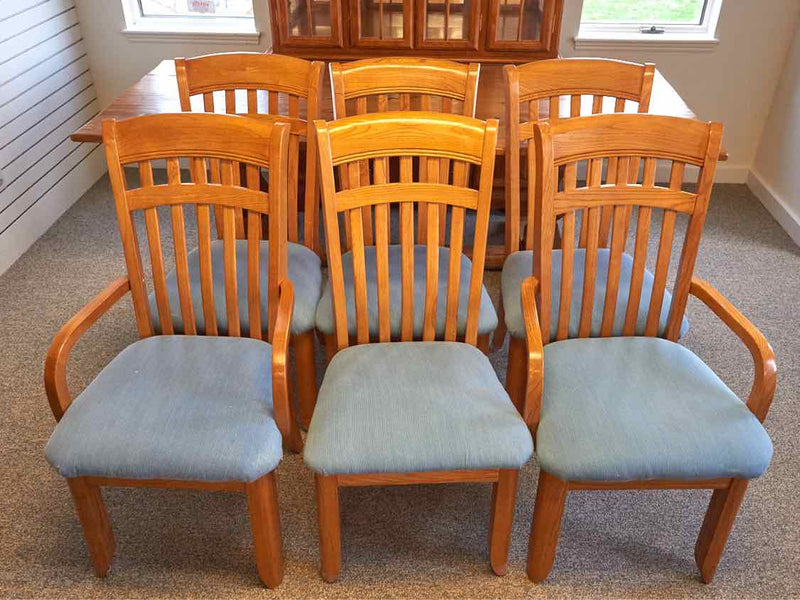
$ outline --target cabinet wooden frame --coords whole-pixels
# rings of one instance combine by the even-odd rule
[[[555,0],[543,2],[543,8],[539,39],[523,40],[503,40],[497,38],[497,27],[502,0],[488,0],[487,7],[487,24],[485,29],[486,45],[487,50],[510,52],[519,51],[549,53],[559,38],[563,8],[563,0]],[[521,37],[521,30],[523,18],[521,13],[524,9],[525,1],[533,2],[537,0],[520,0],[520,24],[517,37]]]
[[[416,0],[415,25],[416,36],[415,41],[415,48],[420,49],[432,50],[455,51],[459,49],[479,51],[481,42],[480,35],[482,0],[464,0],[470,2],[470,7],[467,13],[469,17],[468,37],[460,40],[443,39],[439,40],[426,38],[428,7],[430,0]],[[451,4],[450,0],[444,0],[445,12],[445,36],[447,29],[447,23],[449,19],[449,12]]]
[[[392,38],[384,39],[364,36],[362,29],[362,0],[343,0],[349,7],[348,13],[355,15],[350,21],[350,44],[353,48],[374,49],[409,49],[413,46],[414,34],[414,0],[402,0],[402,10],[404,17],[402,38]],[[383,27],[383,17],[384,3],[379,0],[379,13],[380,27]]]
[[[711,285],[692,276],[714,176],[722,130],[721,125],[650,115],[602,115],[535,124],[533,130],[538,157],[535,202],[535,273],[522,285],[521,300],[525,318],[526,338],[514,359],[522,363],[528,378],[514,379],[523,412],[535,436],[540,417],[543,386],[543,347],[550,338],[550,262],[556,215],[566,215],[561,255],[571,255],[564,244],[575,244],[574,219],[568,215],[581,206],[595,211],[587,238],[586,253],[597,252],[600,205],[614,206],[616,231],[612,232],[611,253],[616,259],[610,266],[608,297],[616,297],[622,234],[627,228],[618,226],[631,207],[639,207],[632,286],[640,286],[647,246],[641,241],[653,209],[682,212],[690,217],[674,284],[670,314],[664,337],[676,342],[688,295],[694,295],[709,307],[746,344],[754,363],[754,381],[746,405],[761,422],[765,418],[775,392],[776,370],[774,353],[763,335]],[[552,570],[567,492],[583,490],[676,489],[713,489],[710,503],[695,546],[695,559],[703,581],[711,583],[749,481],[739,478],[684,480],[607,481],[566,481],[542,469],[539,480],[528,549],[527,576],[534,582],[542,582]],[[603,193],[597,180],[589,186],[602,194],[593,197],[576,195],[572,167],[565,173],[563,191],[559,191],[559,166],[570,165],[577,157],[595,161],[602,156],[616,156],[619,172]],[[668,188],[654,185],[655,157],[701,167],[696,193],[681,192],[683,166],[673,168]],[[669,251],[663,241],[672,236],[673,218],[665,215],[659,244],[653,296],[663,296]],[[624,159],[645,159],[643,183],[630,183],[626,168],[618,166]],[[565,339],[564,315],[570,308],[560,306],[556,340]],[[561,266],[566,289],[571,289],[571,257]],[[593,279],[594,264],[587,258],[587,279]],[[649,324],[645,335],[656,336],[655,325]],[[632,292],[628,303],[638,305],[638,296]],[[590,286],[584,288],[584,298],[595,290]],[[650,304],[660,309],[660,300],[654,299]],[[657,194],[648,193],[646,188],[659,188]],[[626,331],[630,330],[631,320],[626,318]],[[583,327],[578,337],[589,335]],[[602,336],[611,335],[605,325]]]
[[[140,338],[154,335],[139,244],[131,213],[144,210],[160,322],[165,334],[172,334],[168,299],[163,280],[164,266],[156,207],[168,207],[171,212],[181,310],[188,335],[197,335],[191,306],[183,209],[184,204],[196,204],[198,210],[203,300],[207,334],[217,335],[210,281],[211,206],[223,206],[226,294],[229,300],[238,301],[236,282],[234,209],[239,208],[269,216],[274,238],[267,291],[270,296],[268,339],[272,345],[272,381],[274,418],[287,449],[298,453],[303,445],[290,402],[287,363],[290,326],[294,304],[292,283],[286,278],[286,260],[281,257],[281,246],[285,254],[285,215],[286,159],[290,126],[282,124],[254,123],[242,117],[200,114],[166,114],[119,121],[103,121],[104,140],[128,275],[115,281],[73,316],[54,337],[45,360],[44,378],[46,394],[55,419],[59,422],[73,402],[67,386],[66,368],[70,352],[85,332],[130,291]],[[240,492],[247,494],[258,573],[267,587],[279,586],[283,576],[282,546],[274,470],[251,482],[231,481],[196,481],[94,477],[67,478],[97,577],[106,576],[114,555],[114,539],[101,491],[102,487],[117,486]],[[260,190],[260,182],[249,167],[246,187],[234,181],[237,170],[227,164],[237,161],[269,169],[273,183],[269,193]],[[249,308],[257,324],[260,319],[258,264],[248,270]],[[166,185],[153,185],[152,160],[167,160],[168,180]],[[209,186],[205,164],[199,165],[197,161],[221,161],[221,181]],[[139,164],[141,188],[127,188],[124,164]],[[182,183],[178,158],[192,157],[192,184]],[[252,219],[248,239],[251,251],[260,240],[260,219]],[[229,335],[239,337],[238,314],[231,324]],[[251,337],[261,339],[261,326],[251,329]]]
[[[457,340],[458,288],[466,209],[476,215],[465,343],[478,346],[477,328],[485,258],[498,121],[483,121],[456,115],[407,111],[362,115],[315,124],[319,143],[321,182],[336,335],[328,344],[332,354],[354,344],[371,343],[367,315],[363,222],[374,222],[377,263],[379,342],[390,342],[388,247],[391,236],[389,205],[398,204],[402,260],[402,329],[400,341],[413,340],[413,287],[414,205],[420,206],[436,224],[425,231],[427,273],[423,340],[435,340],[436,304],[439,247],[444,241],[438,226],[440,205],[454,210],[450,224],[450,253],[458,258],[450,263],[444,340]],[[398,473],[369,473],[338,475],[316,474],[316,493],[319,522],[321,575],[328,583],[337,580],[341,566],[341,530],[338,495],[340,487],[465,482],[492,482],[493,490],[489,543],[491,570],[502,576],[506,570],[518,475],[518,470],[488,469],[481,470]],[[348,333],[339,218],[351,221],[348,234],[354,258],[354,282],[357,331],[353,340]],[[400,182],[389,181],[385,163],[391,157],[401,157]],[[467,164],[481,168],[477,191],[468,187]],[[453,183],[441,182],[439,168],[444,161],[453,162]],[[414,181],[413,157],[421,157],[427,162],[425,174]],[[358,178],[363,160],[373,160],[371,178]],[[346,182],[340,177],[343,172],[351,173]],[[365,214],[374,211],[374,218]]]
[[[272,31],[274,48],[281,54],[289,54],[291,49],[301,51],[319,48],[334,49],[341,49],[345,47],[345,36],[343,28],[342,11],[342,0],[328,0],[330,7],[331,31],[329,36],[315,36],[311,35],[295,36],[290,34],[289,27],[288,0],[270,0],[271,27]],[[312,0],[304,0],[309,16],[313,11],[311,4]],[[292,54],[306,58],[313,58],[315,57],[297,54]]]

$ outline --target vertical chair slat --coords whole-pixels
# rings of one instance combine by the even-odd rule
[[[257,97],[258,91],[254,89],[247,89],[247,113],[254,114],[258,112],[258,104]]]
[[[236,337],[241,336],[238,302],[238,290],[236,256],[236,218],[235,209],[230,207],[222,207],[223,219],[223,249],[226,309],[228,328],[228,335]],[[231,185],[233,180],[233,173],[234,167],[232,161],[224,160],[220,162],[221,181],[222,185]]]
[[[369,321],[367,297],[365,255],[364,228],[362,220],[362,211],[357,208],[347,211],[351,222],[352,240],[352,255],[354,290],[354,301],[356,322],[357,340],[359,344],[369,343]]]
[[[386,342],[391,341],[390,297],[389,295],[390,279],[388,257],[388,248],[390,241],[390,207],[388,203],[382,203],[375,206],[375,233],[377,284],[379,335],[379,341]],[[388,159],[379,158],[374,161],[374,178],[375,184],[385,184],[388,180]]]
[[[181,315],[184,333],[192,335],[196,333],[196,328],[194,312],[192,302],[190,278],[188,268],[188,260],[183,205],[174,205],[170,208],[176,269]],[[178,158],[169,158],[167,162],[168,185],[180,185],[180,167]]]
[[[570,211],[564,214],[563,221],[562,246],[562,258],[559,311],[556,339],[560,340],[568,337],[570,321],[572,293],[575,237],[575,211]]]
[[[603,104],[603,96],[599,95],[594,95],[592,105],[592,114],[598,114],[602,112]]]
[[[402,289],[401,296],[401,338],[404,342],[413,340],[414,326],[414,205],[410,202],[402,202],[400,208],[401,267],[402,265],[401,282]],[[409,183],[413,180],[412,161],[411,156],[402,156],[400,160],[400,182]]]
[[[581,106],[581,94],[572,94],[570,100],[570,117],[575,117],[580,116]]]
[[[261,215],[254,211],[248,211],[247,216],[248,272],[247,285],[249,336],[254,339],[262,339],[262,328],[260,276],[261,269],[260,264],[261,225]]]
[[[527,216],[526,214],[527,225],[525,235],[525,250],[533,250],[534,239],[533,238],[534,229],[532,225],[534,222],[534,215],[536,179],[537,175],[536,166],[536,152],[533,138],[529,138],[526,156],[528,177],[527,188]]]
[[[215,112],[215,108],[213,92],[207,92],[203,94],[204,110],[206,112]]]
[[[235,89],[225,89],[225,112],[228,114],[236,114],[236,93]]]
[[[279,96],[278,92],[270,90],[268,93],[268,113],[271,114],[276,115],[280,114],[279,107]]]
[[[300,241],[299,234],[299,210],[298,203],[299,181],[299,136],[295,135],[290,135],[288,145],[287,199],[287,207],[286,214],[287,218],[288,240],[296,243]]]
[[[200,203],[197,207],[197,219],[199,266],[201,281],[201,292],[204,320],[204,334],[209,335],[218,335],[217,327],[213,291],[212,259],[211,252],[211,232],[210,205]],[[206,161],[202,158],[193,158],[191,165],[193,183],[198,184],[207,183]]]
[[[648,246],[652,209],[641,205],[638,209],[633,265],[628,297],[628,302],[623,329],[623,336],[629,336],[634,335],[638,317]]]
[[[592,315],[594,300],[599,234],[600,209],[595,207],[587,209],[586,227],[585,263],[580,322],[579,323],[579,337],[587,337],[591,329]]]
[[[605,337],[610,336],[613,328],[619,289],[621,261],[625,242],[626,229],[627,207],[619,206],[613,208],[613,223],[608,272],[606,283],[606,290],[600,336]]]
[[[427,232],[428,212],[426,203],[417,203],[417,215],[418,219],[417,230],[418,239],[421,241],[427,239]],[[428,170],[429,160],[433,160],[425,156],[419,156],[419,181],[424,182],[430,182],[431,180],[428,176]],[[423,94],[420,97],[420,109],[424,111],[430,111],[430,96]]]
[[[659,319],[662,308],[664,291],[665,291],[674,234],[674,228],[676,217],[675,211],[663,210],[662,224],[652,290],[645,330],[645,336],[654,336],[658,333]]]
[[[300,111],[299,108],[300,104],[300,100],[298,96],[291,94],[288,97],[288,116],[294,118],[299,118]]]
[[[430,341],[435,339],[437,315],[439,270],[439,208],[435,203],[424,204],[420,203],[420,214],[427,210],[427,230],[425,230],[427,271],[426,280],[426,290],[424,311],[423,340]],[[439,182],[439,164],[437,159],[431,159],[428,165],[427,182]],[[421,230],[420,236],[424,235]]]
[[[362,207],[362,221],[364,225],[364,237],[366,245],[373,245],[373,224],[372,209],[369,205]],[[358,176],[360,185],[369,185],[370,179],[369,159],[358,161]],[[356,114],[367,114],[368,110],[368,98],[365,96],[356,97]],[[350,172],[352,177],[353,170],[351,168]]]
[[[556,120],[560,118],[560,96],[556,95],[549,98],[549,120]]]
[[[453,207],[451,211],[450,238],[449,247],[450,251],[446,305],[445,336],[445,341],[455,341],[457,336],[460,288],[461,266],[461,258],[463,250],[463,241],[465,209],[461,207]]]

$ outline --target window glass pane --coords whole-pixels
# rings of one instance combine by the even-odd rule
[[[633,23],[652,24],[656,23],[677,24],[700,24],[707,0],[584,0],[582,16],[582,22],[617,23]]]
[[[426,25],[425,40],[462,40],[469,39],[471,0],[426,0]]]
[[[139,0],[142,16],[180,16],[184,17],[197,16],[246,17],[253,18],[253,5],[252,0]]]
[[[506,41],[532,41],[539,40],[541,36],[542,4],[537,0],[499,0],[496,39]]]
[[[375,39],[402,39],[404,31],[403,0],[361,0],[361,37]]]
[[[288,0],[288,31],[290,36],[301,37],[331,37],[331,16],[329,0]]]

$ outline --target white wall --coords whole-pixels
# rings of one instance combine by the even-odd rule
[[[799,245],[800,243],[800,26],[799,22],[773,101],[748,183],[765,205]]]
[[[800,13],[800,0],[723,0],[717,32],[720,43],[709,51],[685,52],[679,50],[649,51],[645,48],[608,50],[603,52],[605,56],[629,60],[654,62],[700,119],[723,121],[725,128],[723,143],[729,153],[729,160],[719,165],[717,181],[743,183],[754,161],[760,136],[769,112],[773,96]],[[561,55],[566,56],[597,55],[597,52],[577,52],[572,45],[578,29],[582,0],[566,0],[562,28]]]
[[[187,42],[171,42],[131,41],[122,32],[126,25],[122,8],[122,0],[75,0],[80,18],[90,59],[92,73],[94,77],[101,106],[106,106],[165,58],[188,57],[211,53],[229,51],[263,51],[271,47],[271,38],[267,0],[254,0],[254,12],[257,29],[262,32],[258,44],[236,45],[211,43],[207,41]]]
[[[74,203],[105,171],[104,155],[97,145],[72,143],[68,135],[99,111],[86,50],[73,0],[16,0],[0,3],[0,163],[5,187],[0,192],[0,274],[4,271]]]

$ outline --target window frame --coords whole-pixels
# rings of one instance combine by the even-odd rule
[[[706,4],[699,24],[680,24],[641,22],[636,23],[590,22],[583,22],[583,5],[581,11],[578,33],[574,40],[576,49],[600,49],[613,47],[646,46],[654,48],[667,48],[677,45],[684,49],[693,45],[697,50],[708,49],[717,45],[720,40],[715,36],[723,0],[706,0]],[[641,30],[652,26],[663,29],[663,33],[645,33]]]
[[[123,32],[129,39],[146,42],[163,41],[171,42],[182,41],[197,41],[199,37],[203,41],[234,44],[259,44],[260,36],[256,23],[255,14],[251,17],[209,16],[143,16],[140,0],[121,0],[125,22]]]

